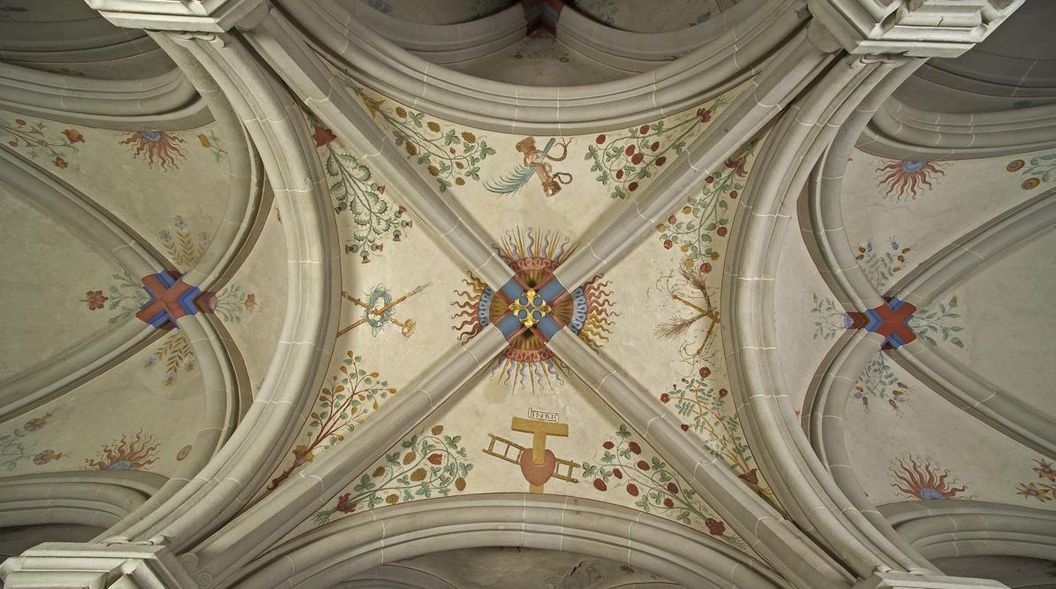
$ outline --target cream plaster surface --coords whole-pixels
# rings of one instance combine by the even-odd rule
[[[96,469],[145,470],[169,476],[180,468],[179,463],[195,451],[210,452],[214,449],[183,449],[191,443],[200,425],[203,407],[203,383],[192,356],[184,356],[172,385],[161,385],[166,373],[166,364],[174,359],[172,349],[179,350],[182,332],[174,331],[100,376],[37,409],[0,425],[4,454],[0,459],[0,475],[22,474]],[[15,468],[3,466],[13,459]]]
[[[414,379],[426,373],[434,362],[453,352],[458,343],[452,317],[456,292],[465,290],[465,273],[452,263],[423,227],[413,225],[405,229],[399,241],[387,241],[381,253],[375,252],[365,264],[359,255],[347,252],[343,258],[341,316],[334,354],[323,386],[332,391],[343,385],[354,397],[334,400],[335,410],[328,410],[322,397],[318,398],[291,451],[275,471],[272,481],[297,468],[307,451],[313,457],[337,444],[355,444],[355,426],[371,417],[372,412]],[[347,220],[348,211],[337,214],[339,236],[350,239],[355,224]],[[356,378],[359,371],[373,379],[369,383]],[[399,206],[393,198],[391,194],[385,197],[392,207]],[[275,311],[260,309],[270,315]]]
[[[119,132],[26,118],[8,113],[0,113],[0,140],[14,141],[20,145],[12,148],[79,190],[128,225],[132,231],[152,245],[180,270],[186,273],[201,256],[197,251],[209,244],[223,217],[228,198],[229,170],[225,144],[214,125],[185,131],[167,132]],[[26,135],[25,129],[40,124],[41,136],[29,136],[29,141],[45,141],[49,146],[35,147],[18,137]],[[20,119],[28,125],[16,125]],[[175,225],[186,225],[181,231]]]
[[[927,260],[948,244],[988,220],[1046,189],[1052,183],[1039,180],[1039,186],[1026,190],[1020,186],[1032,176],[1026,172],[1029,164],[1014,172],[1007,171],[1009,162],[1019,160],[1029,161],[1043,152],[1019,156],[943,162],[908,162],[912,166],[926,164],[935,168],[932,172],[926,166],[914,172],[883,169],[887,166],[900,167],[902,162],[879,158],[855,149],[846,171],[842,205],[845,224],[851,247],[861,254],[867,250],[875,256],[894,256],[887,264],[878,263],[875,270],[866,272],[872,284],[883,293],[903,275]],[[883,184],[880,179],[891,174],[899,176]],[[904,189],[891,185],[906,181]],[[860,259],[859,263],[865,266],[868,261]],[[905,261],[896,260],[900,254]]]
[[[372,493],[378,507],[438,495],[528,491],[528,484],[517,465],[486,453],[493,436],[531,448],[533,435],[511,431],[512,419],[546,416],[542,420],[568,424],[568,437],[548,436],[545,445],[557,458],[577,462],[572,475],[578,482],[553,479],[545,483],[543,492],[595,499],[649,512],[709,533],[709,524],[727,543],[752,555],[749,547],[698,497],[692,494],[684,480],[675,474],[638,435],[626,429],[621,420],[593,393],[572,375],[566,375],[552,387],[517,387],[485,377],[452,404],[443,408],[429,419],[413,440],[409,439],[390,451],[389,458],[380,460],[317,513],[288,535],[288,539],[344,515],[338,506],[355,506],[354,511],[368,509]],[[428,454],[444,456],[435,463],[414,452],[421,449],[422,440],[437,445]],[[606,453],[618,458],[612,463],[621,474],[603,473]],[[507,444],[497,440],[493,449],[502,454]],[[664,499],[671,499],[672,508],[665,508]],[[402,479],[391,472],[407,471]],[[599,469],[584,474],[584,466]],[[469,472],[448,467],[453,463]],[[445,480],[446,468],[454,470]],[[618,434],[622,426],[628,437]],[[516,457],[515,448],[508,455]],[[460,449],[464,454],[454,457]]]
[[[804,242],[799,223],[789,225],[784,235],[774,288],[774,324],[776,328],[777,351],[781,364],[780,376],[785,380],[780,389],[791,394],[791,405],[800,412],[812,379],[839,334],[828,329],[828,325],[837,319],[832,312],[843,312],[842,306],[836,300],[811,257]],[[819,307],[819,301],[832,302],[833,310],[823,311],[827,306]],[[819,329],[819,320],[823,327]]]
[[[936,482],[948,470],[948,475],[942,483],[924,484],[942,492],[965,488],[952,494],[952,500],[968,498],[1034,508],[1054,509],[1056,503],[1044,502],[1017,494],[1020,483],[1039,482],[1038,476],[1033,470],[1041,456],[954,407],[897,366],[892,366],[899,381],[908,385],[908,398],[895,409],[885,404],[863,405],[848,402],[843,425],[852,466],[860,483],[871,501],[877,505],[915,499],[892,486],[896,483],[912,488],[895,478],[895,469],[907,476],[896,463],[900,459],[911,472],[913,459],[919,465],[930,464]],[[927,480],[929,474],[921,467],[918,479]],[[932,498],[940,495],[928,493]]]
[[[248,370],[253,394],[257,393],[266,375],[279,338],[286,311],[286,304],[288,293],[286,251],[284,237],[276,208],[270,212],[254,247],[248,257],[230,281],[219,293],[217,314],[231,334]]]
[[[587,235],[592,228],[628,205],[627,200],[644,192],[678,155],[680,146],[689,145],[741,91],[742,86],[702,105],[655,122],[596,134],[565,137],[531,137],[465,128],[396,103],[370,91],[365,91],[374,120],[405,150],[407,159],[437,188],[441,198],[456,198],[498,244],[505,232],[518,227],[560,231],[574,239]],[[543,174],[533,173],[538,162],[547,165],[551,189],[544,188]],[[431,158],[426,162],[422,158],[427,151]],[[567,154],[560,146],[567,141]],[[477,162],[465,158],[480,157]]]
[[[108,328],[108,313],[104,310],[89,310],[86,302],[89,292],[100,289],[99,277],[107,277],[123,271],[114,258],[46,213],[30,205],[31,196],[13,194],[0,184],[0,205],[5,213],[0,239],[0,247],[5,253],[0,264],[0,289],[7,304],[18,311],[4,313],[0,321],[0,332],[5,334],[0,352],[0,378],[11,376],[22,370],[46,360],[76,342],[91,340],[95,334]],[[53,288],[60,283],[63,288]]]
[[[1035,410],[1056,419],[1052,402],[1053,384],[1056,380],[1056,346],[1052,341],[1052,334],[1056,329],[1056,315],[1053,311],[1050,297],[1056,290],[1056,231],[1050,231],[979,271],[955,290],[971,312],[964,315],[964,330],[970,339],[964,359],[976,372],[1030,405]]]

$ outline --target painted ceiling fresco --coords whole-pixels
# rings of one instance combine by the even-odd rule
[[[210,485],[238,487],[221,519],[179,561],[190,566],[221,553],[273,507],[286,521],[255,538],[259,553],[236,556],[222,583],[252,583],[263,554],[284,554],[370,519],[388,533],[386,515],[450,500],[557,499],[568,512],[590,504],[691,537],[760,578],[798,571],[776,557],[766,534],[801,538],[825,563],[839,534],[810,518],[933,502],[976,501],[1048,512],[1056,509],[1056,475],[1046,435],[1025,435],[1016,419],[1055,423],[1050,384],[1056,378],[1047,295],[1056,288],[1055,235],[1051,222],[1023,238],[1001,223],[1043,202],[1056,187],[1056,153],[1049,149],[983,158],[934,161],[892,159],[845,144],[847,154],[817,149],[828,123],[761,117],[741,127],[735,116],[773,109],[754,69],[665,109],[654,71],[649,96],[658,115],[632,124],[573,122],[590,133],[561,134],[572,127],[501,121],[452,108],[441,117],[397,86],[351,66],[331,48],[294,36],[311,75],[286,81],[273,55],[254,55],[281,94],[263,115],[211,96],[212,123],[118,131],[0,111],[0,170],[23,170],[0,185],[3,224],[0,288],[17,313],[0,314],[0,401],[17,405],[0,423],[0,484],[58,473],[132,471],[189,497]],[[665,586],[677,583],[627,561],[523,547],[488,546],[385,561],[344,581],[364,585],[396,573],[434,575],[442,587],[493,586],[514,575],[520,587]],[[443,67],[482,79],[495,94],[514,88],[514,109],[528,87],[585,87],[634,77],[592,59],[537,25],[513,44]],[[727,18],[739,0],[577,0],[564,5],[608,27],[641,33],[669,33]],[[521,7],[507,0],[363,1],[359,3],[417,27],[467,22]],[[816,150],[842,165],[838,193],[825,192],[824,166],[794,171],[810,181],[779,197],[775,169]],[[225,93],[239,87],[238,58],[208,72]],[[219,50],[203,39],[180,38],[175,56]],[[763,384],[748,382],[756,353],[775,365]],[[220,460],[253,446],[253,474]],[[559,278],[582,257],[591,269],[569,286]],[[990,396],[969,400],[950,375],[961,376]],[[813,143],[795,144],[784,124],[809,127]],[[130,341],[103,354],[87,354],[118,332]],[[0,29],[30,18],[25,11],[0,11]],[[1015,401],[1011,418],[986,404],[994,398]],[[598,255],[598,236],[631,236]],[[276,443],[260,444],[254,426],[266,421]],[[657,216],[643,214],[642,202],[675,204]],[[770,448],[769,428],[787,434],[788,447]],[[825,487],[801,503],[796,485]],[[736,245],[766,260],[751,268]],[[783,459],[814,478],[788,477]],[[583,356],[561,356],[561,345],[578,346]],[[581,366],[588,360],[607,370],[600,376]],[[693,164],[721,151],[707,170]]]
[[[460,400],[387,454],[289,537],[357,512],[437,496],[526,490],[529,484],[516,458],[531,440],[523,428],[554,427],[564,433],[546,438],[557,463],[555,478],[540,487],[542,491],[613,502],[681,522],[751,554],[749,547],[692,489],[540,341],[518,337]],[[337,446],[356,443],[356,431],[382,405],[437,359],[474,336],[513,307],[443,253],[430,233],[417,226],[408,204],[331,130],[310,113],[305,116],[327,178],[343,248],[342,321],[328,378],[296,443],[260,495],[271,492],[302,467]],[[459,126],[354,85],[349,88],[366,111],[443,198],[458,199],[487,233],[498,256],[540,284],[577,248],[578,241],[655,178],[736,97],[737,89],[695,108],[648,124],[583,136],[528,137]],[[655,402],[679,417],[685,435],[698,439],[724,460],[745,485],[777,505],[744,440],[729,393],[720,334],[718,309],[725,242],[759,142],[753,140],[697,186],[691,197],[617,266],[587,283],[580,293],[548,312],[567,315],[582,340],[638,377]]]
[[[858,480],[867,496],[878,505],[895,502],[970,499],[1052,509],[1051,462],[1044,455],[1009,438],[957,409],[910,373],[886,351],[877,351],[853,385],[843,416],[844,441]],[[883,294],[962,235],[969,234],[985,220],[997,217],[1052,186],[1052,153],[1042,152],[976,160],[938,162],[889,160],[855,150],[848,166],[842,205],[850,246],[870,285]],[[1052,417],[1049,399],[1052,347],[1045,340],[1052,317],[1027,310],[1044,308],[1041,298],[1051,289],[1051,254],[1054,234],[1050,231],[968,276],[911,315],[908,323],[918,338],[1022,399],[1035,412]],[[775,295],[784,311],[776,318],[784,376],[799,396],[792,405],[798,415],[811,409],[803,404],[823,359],[847,332],[849,317],[815,265],[800,231],[787,233]],[[1016,332],[1017,343],[1009,344],[1007,333]],[[801,206],[798,225],[807,223]],[[1032,286],[1009,290],[1011,284]]]
[[[192,271],[211,272],[199,265],[232,244],[216,240],[225,221],[231,174],[244,174],[227,163],[229,155],[216,125],[179,132],[152,131],[119,132],[76,126],[4,113],[0,115],[0,138],[13,153],[68,184],[70,189],[123,224],[132,240],[156,256],[160,265],[176,275]],[[180,473],[184,460],[200,467],[217,448],[192,448],[195,436],[203,422],[205,384],[200,373],[200,358],[182,330],[163,332],[109,370],[43,405],[1,424],[3,445],[0,476],[75,470],[140,470],[170,476]],[[65,362],[61,359],[124,324],[140,324],[136,314],[153,299],[141,276],[133,276],[89,231],[74,229],[65,219],[25,195],[2,193],[11,224],[3,233],[9,251],[27,253],[6,258],[5,291],[15,297],[21,313],[4,315],[3,331],[20,335],[5,340],[3,375],[12,384],[31,366],[52,370]],[[242,350],[251,377],[259,385],[274,349],[286,296],[283,236],[272,228],[280,221],[273,213],[250,255],[234,278],[216,290],[210,312],[228,327]],[[56,276],[64,276],[62,290],[46,287]],[[32,256],[23,245],[34,243]]]

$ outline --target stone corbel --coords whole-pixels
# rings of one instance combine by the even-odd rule
[[[44,543],[4,562],[0,567],[0,580],[7,589],[47,587],[55,589],[95,588],[162,589],[197,586],[184,570],[176,558],[165,546],[149,544],[96,544]]]
[[[807,0],[808,8],[816,20],[826,27],[849,53],[898,54],[913,57],[956,57],[983,41],[994,29],[1017,9],[1025,0],[963,0],[957,3],[945,0]]]
[[[113,24],[120,27],[137,29],[223,33],[235,28],[249,30],[261,21],[270,9],[269,0],[86,0],[88,5]]]
[[[854,585],[852,589],[1008,589],[1006,585],[996,581],[987,579],[952,577],[933,575],[920,575],[892,571],[886,572],[877,571],[870,577]]]

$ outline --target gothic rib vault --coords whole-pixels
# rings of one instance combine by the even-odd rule
[[[1037,0],[835,0],[542,0],[66,0],[52,3],[0,0],[0,188],[5,299],[0,379],[0,574],[4,587],[734,587],[861,588],[1056,587],[1056,416],[1050,292],[1056,285],[1056,44],[1044,37],[1056,10]]]

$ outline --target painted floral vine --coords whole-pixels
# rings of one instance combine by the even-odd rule
[[[464,186],[467,180],[480,181],[480,164],[490,155],[497,153],[483,138],[479,138],[471,130],[462,130],[428,117],[425,113],[397,105],[392,107],[384,98],[370,96],[362,87],[351,85],[352,90],[364,103],[373,118],[380,118],[390,129],[397,146],[402,147],[408,158],[418,165],[424,167],[435,182],[440,192],[445,192],[452,186]]]
[[[904,247],[892,237],[882,244],[875,245],[872,239],[858,245],[855,251],[855,257],[870,283],[879,291],[883,292],[890,284],[895,274],[901,271],[906,261],[907,254],[911,251],[911,247]]]
[[[274,489],[300,467],[313,460],[316,453],[327,449],[344,440],[346,435],[352,433],[368,412],[378,409],[380,403],[397,392],[376,372],[368,372],[362,366],[364,359],[349,350],[338,369],[338,373],[331,376],[331,384],[322,388],[310,415],[306,430],[303,435],[303,442],[292,448],[293,462],[269,483],[268,490]]]
[[[351,237],[345,244],[345,253],[358,255],[363,263],[368,263],[373,255],[378,255],[383,251],[385,239],[399,242],[412,225],[412,220],[408,218],[407,211],[403,206],[395,206],[384,197],[385,186],[377,183],[370,168],[363,164],[354,156],[337,148],[335,141],[337,137],[331,130],[321,125],[314,115],[308,114],[309,124],[314,128],[313,138],[323,160],[325,173],[329,179],[329,191],[335,202],[335,210],[339,215],[345,212],[350,220]]]
[[[711,373],[710,368],[702,367],[697,376],[681,379],[658,397],[661,402],[674,408],[678,416],[690,422],[682,425],[684,430],[692,430],[702,435],[704,442],[710,450],[720,456],[733,468],[737,475],[763,497],[771,501],[775,500],[772,491],[760,482],[758,469],[753,466],[754,462],[736,416],[731,408],[726,407],[728,388],[716,388],[707,380]]]
[[[842,307],[832,297],[819,297],[816,293],[812,293],[813,304],[810,312],[813,318],[814,330],[813,339],[830,340],[847,328],[846,318],[847,314]]]
[[[957,310],[959,298],[955,295],[945,302],[940,302],[937,309],[918,309],[909,320],[909,325],[918,336],[934,346],[938,345],[938,341],[948,342],[960,348],[964,348],[964,343],[956,334],[964,329],[955,323],[961,318]]]
[[[1049,182],[1056,178],[1056,152],[1036,156],[1031,158],[1029,164],[1022,159],[1013,160],[1006,165],[1007,172],[1018,172],[1027,177],[1021,184],[1022,190],[1031,190],[1038,187],[1043,182]]]
[[[739,197],[750,169],[756,143],[749,143],[743,150],[726,160],[719,170],[705,177],[700,193],[691,197],[681,209],[656,227],[662,245],[666,250],[677,246],[680,252],[699,265],[702,272],[710,272],[712,263],[720,257],[716,241],[727,237],[733,213],[732,202]]]
[[[460,435],[449,436],[444,434],[444,425],[435,425],[426,434],[412,437],[402,443],[368,474],[363,474],[350,490],[340,495],[333,506],[316,512],[312,519],[318,525],[325,523],[338,513],[348,514],[359,510],[429,498],[435,495],[445,496],[466,490],[468,477],[473,468]]]
[[[1032,468],[1041,482],[1019,482],[1015,491],[1026,499],[1034,499],[1040,502],[1044,503],[1056,498],[1056,471],[1053,466],[1052,462],[1041,459],[1035,459],[1036,465]]]
[[[851,397],[862,404],[868,410],[870,400],[886,402],[898,414],[901,409],[901,405],[909,399],[910,387],[899,379],[886,354],[880,353],[868,363],[852,388]]]
[[[199,143],[202,147],[209,150],[214,156],[216,162],[218,163],[226,156],[227,152],[221,146],[221,140],[215,131],[211,130],[207,133],[198,133],[197,136]]]
[[[20,150],[34,160],[43,159],[50,159],[55,168],[64,169],[70,165],[66,158],[79,152],[77,144],[86,142],[83,134],[75,128],[67,128],[57,134],[52,134],[47,124],[41,121],[28,121],[19,117],[12,121],[0,116],[0,139],[4,140],[10,147]]]
[[[0,470],[12,471],[16,469],[22,461],[30,460],[34,464],[40,466],[63,457],[64,453],[48,449],[36,452],[37,442],[27,437],[34,432],[43,429],[54,415],[50,412],[30,419],[21,426],[16,426],[9,432],[0,434]]]
[[[622,423],[614,434],[614,439],[601,444],[604,451],[598,463],[594,464],[586,462],[582,464],[584,478],[593,478],[592,484],[595,489],[604,493],[614,492],[619,488],[635,499],[634,506],[648,513],[655,513],[680,522],[688,526],[703,526],[712,535],[732,545],[744,547],[744,542],[727,528],[726,524],[707,508],[694,490],[677,478],[675,472],[656,456],[645,456],[639,442],[632,439],[632,434]]]
[[[622,199],[639,189],[641,181],[651,177],[673,157],[682,154],[688,143],[699,134],[717,111],[728,104],[729,98],[721,97],[706,107],[702,107],[692,114],[686,114],[608,134],[597,134],[593,145],[588,146],[584,159],[591,162],[591,172],[597,172],[596,180],[611,189],[610,198]]]

